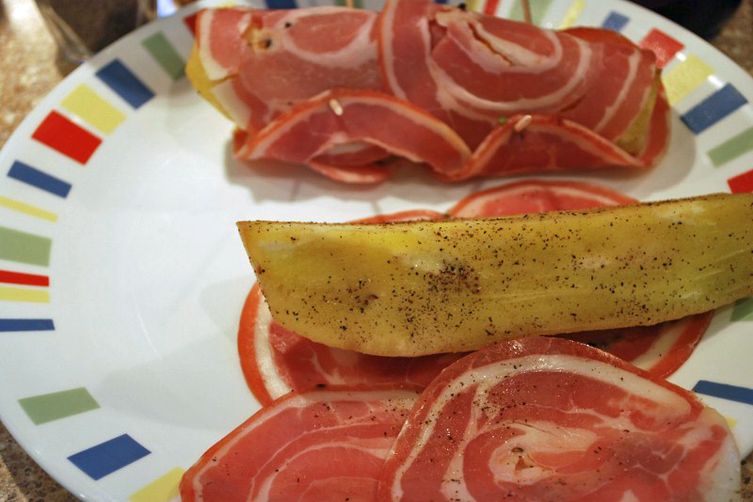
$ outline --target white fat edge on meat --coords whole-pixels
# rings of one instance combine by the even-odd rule
[[[355,368],[360,361],[360,355],[353,351],[332,348],[330,351],[333,358],[336,362],[334,372],[330,373],[324,371],[319,364],[318,359],[315,361],[315,365],[318,371],[329,376],[333,384],[346,384],[347,382],[343,377],[338,369],[338,368],[343,367]]]
[[[543,32],[545,37],[550,41],[554,50],[553,54],[549,55],[541,55],[513,42],[497,37],[487,32],[481,23],[475,22],[474,27],[475,32],[493,49],[514,65],[510,70],[519,73],[540,73],[554,68],[558,66],[562,60],[563,52],[562,44],[559,38],[553,32],[546,30]]]
[[[640,500],[635,494],[632,490],[629,489],[628,491],[623,493],[621,498],[619,502],[640,502]]]
[[[247,129],[252,116],[252,112],[250,108],[238,95],[234,88],[234,80],[225,80],[212,87],[210,91],[224,109],[231,117],[236,126],[244,130]]]
[[[579,134],[575,134],[571,131],[558,127],[548,131],[546,131],[554,126],[547,124],[535,124],[535,126],[531,126],[529,130],[537,129],[546,132],[552,133],[556,132],[560,136],[575,144],[582,150],[595,156],[599,157],[603,157],[603,151],[594,145],[593,141],[584,140]],[[595,140],[611,150],[611,154],[619,157],[621,161],[628,165],[639,165],[639,162],[634,157],[604,138],[595,133],[583,126],[571,121],[566,121],[570,123],[571,127],[583,129],[586,134],[592,134],[589,137]]]
[[[503,70],[509,69],[512,64],[503,54],[491,51],[487,44],[477,38],[474,34],[468,22],[464,19],[454,24],[458,29],[465,33],[471,45],[470,49],[449,30],[449,24],[448,20],[458,17],[455,12],[440,12],[435,15],[435,19],[439,25],[447,29],[445,37],[452,39],[475,64],[480,67],[487,73],[499,74]]]
[[[283,49],[301,59],[322,66],[349,69],[357,68],[376,60],[377,56],[377,44],[371,42],[371,32],[377,16],[368,11],[355,11],[350,9],[327,9],[323,12],[311,13],[311,9],[295,9],[278,21],[273,28],[279,30],[282,34],[278,40],[282,45]],[[285,23],[290,23],[301,17],[319,14],[328,14],[328,10],[340,13],[346,12],[352,15],[356,13],[367,17],[356,37],[353,38],[349,44],[336,51],[323,53],[308,51],[295,44],[291,37],[285,35]]]
[[[331,179],[347,183],[373,183],[383,181],[386,177],[387,171],[377,174],[361,172],[348,167],[341,167],[329,165],[313,161],[308,161],[307,166],[311,169]],[[356,170],[360,167],[369,167],[369,165],[364,166],[356,166]]]
[[[325,375],[330,385],[343,385],[348,383],[346,379],[342,376],[338,370],[339,365],[343,365],[354,366],[354,363],[358,356],[354,353],[347,351],[336,349],[330,349],[333,357],[337,362],[334,372],[328,372],[322,367],[316,353],[311,357],[309,359],[316,372],[317,372],[321,375]],[[350,364],[347,364],[343,359],[351,359]]]
[[[513,427],[524,432],[520,435],[516,435],[497,447],[490,456],[490,460],[495,461],[494,467],[489,466],[496,482],[520,485],[532,485],[556,475],[555,471],[536,465],[529,465],[524,469],[518,469],[518,461],[528,458],[527,451],[560,453],[564,451],[584,451],[599,437],[592,431],[581,428],[566,428],[550,421],[530,420],[526,423],[519,423],[508,421],[497,424],[491,430],[502,430]],[[520,453],[512,451],[516,448],[521,448]]]
[[[435,399],[427,414],[422,428],[413,448],[409,453],[407,458],[396,471],[391,489],[394,500],[399,500],[402,496],[400,481],[429,441],[434,432],[438,417],[446,404],[455,395],[467,390],[469,386],[476,384],[478,388],[476,392],[482,394],[505,378],[536,372],[558,372],[577,375],[614,385],[624,390],[630,395],[638,395],[657,404],[664,404],[665,409],[680,417],[688,414],[692,409],[686,399],[672,391],[644,378],[606,363],[587,358],[558,354],[537,354],[497,362],[469,370],[452,380]],[[615,422],[620,419],[598,415],[606,422]]]
[[[660,333],[654,340],[648,349],[630,362],[636,366],[647,371],[651,369],[665,356],[670,352],[691,322],[691,320],[685,319],[673,323],[669,326],[663,326]]]
[[[292,391],[292,389],[278,372],[274,361],[273,350],[269,338],[269,329],[272,322],[272,316],[265,299],[260,293],[260,298],[257,311],[256,321],[254,327],[254,344],[256,355],[255,363],[263,380],[265,387],[272,398],[276,399]]]
[[[637,166],[641,165],[637,159],[607,140],[578,124],[567,120],[571,128],[580,128],[591,140],[584,139],[580,134],[576,134],[562,127],[555,127],[548,124],[542,124],[534,121],[526,129],[532,132],[545,132],[559,137],[574,144],[582,150],[598,158],[604,157],[604,153],[594,142],[599,143],[609,150],[610,154],[618,157],[619,162],[631,166]],[[490,160],[497,152],[500,146],[506,144],[512,134],[512,129],[503,137],[489,137],[477,148],[472,161],[473,170],[466,170],[463,177],[466,179],[484,170]],[[547,167],[556,167],[554,156],[549,156],[550,163]],[[493,141],[492,147],[486,146],[487,141]]]
[[[430,75],[435,84],[436,93],[434,98],[441,110],[453,112],[468,119],[488,123],[491,127],[497,123],[497,117],[491,117],[488,113],[484,113],[460,101],[440,83],[443,78],[447,78],[446,74],[433,59],[428,58],[428,66]],[[452,115],[450,115],[448,120],[452,120]]]
[[[394,21],[397,1],[387,1],[385,4],[381,13],[382,19],[380,26],[379,48],[384,62],[382,66],[387,85],[392,94],[401,99],[407,99],[407,94],[399,84],[394,71],[394,65],[389,63],[394,62],[395,57],[392,46],[394,35],[392,29]],[[421,19],[422,32],[424,45],[428,48],[429,42],[428,24],[425,19]]]
[[[257,497],[252,500],[268,500],[268,492],[275,477],[293,460],[306,453],[335,446],[346,447],[367,453],[383,461],[389,452],[394,442],[391,437],[385,444],[381,444],[386,440],[382,435],[371,438],[361,438],[364,444],[354,446],[352,435],[348,434],[351,442],[335,441],[320,443],[305,448],[286,460],[274,469],[275,474],[270,478],[263,479],[261,489],[267,492],[266,496]],[[311,435],[320,433],[324,430],[330,431],[347,431],[351,428],[374,422],[359,420],[364,417],[374,416],[386,408],[377,408],[368,401],[364,401],[367,412],[356,416],[350,415],[346,419],[355,422],[332,426],[300,431],[293,431],[286,442],[280,445],[277,450],[279,452],[300,439]],[[418,395],[412,392],[412,397],[409,403],[399,403],[401,409],[408,411]],[[274,455],[260,466],[260,471],[270,465],[274,466],[277,460]],[[249,491],[249,495],[256,491],[258,481],[256,477],[252,477]],[[322,402],[316,399],[311,405],[315,406]],[[374,448],[374,443],[380,444],[378,448]],[[331,403],[343,400],[332,400]]]
[[[701,470],[701,492],[706,502],[733,502],[741,500],[740,486],[741,456],[731,433],[728,433],[720,450],[715,456],[708,459],[705,466]],[[710,423],[726,426],[726,420],[712,408],[705,408],[701,414],[701,419]]]
[[[535,98],[522,98],[510,101],[493,101],[476,96],[452,79],[445,71],[438,68],[437,83],[446,88],[449,93],[459,100],[475,108],[499,115],[523,112],[533,113],[541,111],[560,110],[565,103],[564,98],[574,92],[578,86],[582,84],[585,75],[591,63],[592,50],[584,41],[576,40],[581,52],[576,69],[571,79],[556,91],[547,95]]]
[[[435,106],[423,106],[428,112],[436,112],[441,116],[443,111],[454,112],[468,119],[494,124],[488,115],[476,111],[469,107],[462,104],[443,88],[437,77],[441,71],[436,63],[430,56],[431,37],[429,27],[428,19],[424,17],[418,21],[418,29],[420,30],[425,61],[434,84],[435,92],[433,99]],[[383,20],[381,24],[381,52],[385,63],[383,67],[388,86],[393,95],[401,99],[408,100],[407,94],[400,85],[395,74],[393,63],[395,58],[392,48],[393,32],[390,28],[394,19],[395,9],[391,6],[397,2],[387,2],[382,12]],[[452,122],[451,114],[447,119]]]
[[[563,48],[560,40],[552,31],[542,30],[542,34],[549,40],[553,50],[552,54],[546,55],[538,53],[518,44],[498,37],[485,30],[482,24],[475,17],[456,11],[438,12],[435,17],[438,24],[445,27],[449,26],[449,20],[460,17],[460,22],[469,33],[472,41],[482,45],[483,51],[468,51],[462,44],[458,44],[471,59],[488,73],[498,74],[504,71],[510,71],[518,73],[541,73],[556,67],[560,64],[563,56]],[[493,54],[489,54],[489,49],[493,50]]]
[[[386,438],[382,437],[381,440],[386,444],[381,448],[370,448],[356,444],[352,441],[334,441],[327,443],[320,443],[310,446],[299,451],[294,455],[288,458],[275,470],[273,475],[264,479],[256,496],[252,496],[253,490],[249,494],[247,500],[251,502],[271,500],[270,492],[274,482],[279,475],[283,474],[290,464],[299,458],[310,453],[333,448],[351,450],[368,454],[374,457],[378,460],[383,460],[389,451],[392,442],[392,438]],[[335,458],[330,456],[331,460]]]
[[[292,408],[300,410],[307,407],[325,402],[333,403],[347,401],[359,401],[364,403],[368,410],[363,416],[373,413],[374,408],[369,402],[378,401],[386,401],[397,407],[407,410],[411,408],[417,397],[417,393],[407,390],[346,391],[313,391],[291,397],[283,402],[270,405],[262,409],[256,414],[253,422],[247,424],[242,430],[234,431],[236,440],[225,444],[215,452],[214,457],[219,458],[226,456],[231,449],[235,447],[236,442],[263,424],[271,420],[284,411]],[[214,467],[215,462],[208,462],[195,475],[193,484],[197,499],[203,499],[203,485],[201,481],[204,473]],[[347,425],[337,426],[331,429],[350,427]]]
[[[462,438],[457,438],[455,443],[459,446],[455,450],[441,481],[440,492],[445,496],[447,500],[472,502],[476,500],[471,494],[468,488],[463,471],[464,461],[464,454],[465,448],[470,439],[474,438],[478,433],[477,425],[479,420],[480,411],[479,407],[473,406],[470,409],[470,416],[464,432]]]
[[[466,165],[464,179],[467,179],[481,173],[487,166],[491,159],[497,152],[501,144],[505,144],[513,133],[512,129],[508,129],[501,131],[504,135],[501,139],[495,135],[489,134],[475,150],[471,159]],[[491,143],[492,147],[487,146]]]
[[[249,153],[244,145],[238,153],[239,156],[248,160],[253,160],[265,158],[267,150],[271,146],[281,137],[285,135],[294,127],[300,124],[300,122],[306,120],[315,113],[321,113],[320,107],[310,107],[306,110],[297,112],[295,116],[296,120],[287,120],[278,127],[278,122],[283,119],[279,117],[265,126],[263,129],[256,134],[257,137],[264,136],[267,130],[274,128],[274,134],[268,134],[263,141],[257,144],[255,148]]]
[[[214,81],[223,79],[228,77],[229,73],[228,69],[219,64],[212,55],[211,48],[212,22],[216,13],[211,10],[207,10],[199,17],[199,44],[198,42],[200,60],[206,74],[209,79]],[[250,24],[252,16],[249,12],[239,19],[236,29],[239,37],[242,37]]]
[[[470,151],[464,141],[446,124],[434,118],[415,111],[411,107],[401,106],[395,106],[393,111],[419,126],[430,130],[445,139],[462,155],[466,157],[470,157]],[[247,159],[251,160],[264,158],[268,149],[280,138],[284,136],[289,130],[318,113],[331,113],[330,107],[313,106],[306,110],[298,112],[295,116],[296,120],[290,120],[280,126],[275,128],[274,133],[269,135],[260,142]],[[335,96],[344,113],[350,103],[384,107],[386,101],[382,99],[362,96],[354,98]],[[311,157],[312,158],[326,152],[335,145],[354,141],[345,135],[339,133],[331,135]],[[417,157],[407,150],[384,144],[379,141],[369,139],[368,143],[377,146],[415,162],[423,162],[424,160]],[[311,100],[320,100],[328,95],[330,91],[326,91]],[[263,136],[266,128],[257,135]],[[247,152],[239,152],[243,155],[247,155]]]
[[[599,132],[608,125],[622,105],[634,82],[638,74],[639,65],[642,59],[640,51],[634,51],[630,56],[628,60],[628,67],[629,71],[628,75],[622,82],[622,86],[616,98],[606,109],[601,119],[592,130]],[[644,93],[650,91],[648,87]],[[628,123],[628,128],[631,123]]]
[[[503,193],[503,197],[522,197],[543,190],[554,193],[555,196],[562,196],[588,199],[598,203],[604,206],[614,206],[618,203],[610,197],[582,190],[576,187],[544,186],[532,185],[534,186],[522,186],[509,189]],[[486,204],[490,201],[496,200],[500,195],[492,193],[487,196],[482,196],[475,199],[462,208],[462,213],[467,214],[469,213],[474,215],[479,214]],[[540,207],[541,210],[551,210],[544,207]]]
[[[336,145],[329,149],[326,153],[329,155],[334,155],[349,154],[358,153],[371,147],[368,143],[356,141],[350,141],[352,142],[343,143]]]

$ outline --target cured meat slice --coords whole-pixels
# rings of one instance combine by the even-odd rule
[[[240,128],[250,131],[256,131],[297,103],[332,88],[345,87],[356,89],[380,89],[382,85],[377,63],[376,45],[372,30],[377,15],[371,11],[331,7],[268,11],[245,9],[212,9],[201,12],[197,22],[198,30],[197,44],[199,61],[206,75],[215,85],[212,89],[214,96]]]
[[[490,133],[475,151],[463,170],[446,177],[460,180],[478,176],[500,176],[530,172],[553,172],[565,170],[590,170],[611,167],[624,167],[643,168],[647,167],[638,159],[592,131],[574,122],[554,116],[534,115],[516,115]]]
[[[388,0],[385,4],[377,22],[379,64],[385,86],[395,96],[415,104],[451,126],[471,148],[475,148],[491,129],[493,122],[488,116],[474,111],[460,103],[448,93],[436,77],[437,67],[431,56],[433,38],[444,36],[441,30],[432,22],[432,15],[440,9],[431,2],[425,1],[410,1]]]
[[[636,200],[608,188],[581,182],[563,181],[526,180],[511,183],[476,192],[462,199],[447,211],[450,216],[456,218],[474,218],[493,217],[561,210],[576,210],[636,203]]]
[[[390,172],[382,166],[371,165],[342,167],[335,165],[331,165],[312,160],[307,165],[313,170],[333,180],[353,184],[372,184],[382,182],[389,178]]]
[[[580,27],[561,32],[588,42],[593,51],[598,52],[598,62],[590,68],[588,90],[574,106],[562,110],[561,116],[591,129],[606,139],[616,142],[631,153],[637,153],[646,138],[645,124],[639,122],[645,111],[653,108],[658,87],[656,60],[653,52],[641,49],[620,34],[610,30]],[[639,137],[622,143],[621,139],[626,139],[632,126],[640,130]]]
[[[437,67],[435,74],[438,84],[449,91],[455,98],[489,115],[492,120],[503,114],[530,113],[555,113],[570,106],[591,90],[586,87],[590,77],[589,69],[594,63],[590,45],[574,37],[561,33],[543,29],[524,23],[453,9],[436,13],[434,20],[445,29],[445,36],[433,44],[432,59]]]
[[[389,178],[391,174],[388,163],[384,159],[386,152],[381,148],[361,143],[347,143],[333,148],[311,160],[308,165],[311,169],[326,177],[336,181],[352,184],[370,184],[379,183]],[[249,140],[249,134],[241,129],[235,129],[233,139],[233,151],[238,152]]]
[[[344,90],[333,90],[301,103],[292,110],[278,118],[241,146],[236,155],[245,160],[271,159],[294,163],[305,164],[335,146],[360,141],[377,146],[393,154],[418,163],[426,163],[439,174],[452,176],[461,171],[470,151],[461,138],[445,124],[426,112],[407,102],[386,94],[372,91]]]
[[[584,343],[610,353],[646,371],[653,376],[659,378],[666,378],[679,369],[691,355],[708,327],[714,315],[713,311],[653,326],[617,329],[613,330],[584,332],[559,336],[564,338]]]
[[[432,5],[429,1],[388,1],[377,22],[380,66],[385,84],[393,94],[417,104],[452,126],[471,147],[475,148],[501,115],[540,114],[567,118],[613,142],[628,137],[622,146],[632,153],[638,152],[645,136],[645,122],[640,118],[650,116],[657,87],[655,58],[650,51],[641,49],[620,35],[601,30],[584,28],[557,32],[490,16]]]
[[[376,45],[372,37],[372,28],[377,15],[370,11],[332,7],[297,9],[273,16],[263,16],[260,28],[250,35],[255,44],[254,49],[241,63],[238,76],[245,89],[252,92],[275,112],[286,112],[294,104],[333,88],[342,87],[353,89],[381,89],[381,81],[376,62]]]
[[[212,447],[184,474],[180,487],[182,501],[244,501],[287,500],[310,501],[335,500],[374,501],[380,471],[385,457],[417,396],[415,392],[408,390],[339,390],[289,394],[259,411]]]
[[[465,354],[445,354],[417,357],[379,357],[330,347],[309,340],[284,328],[273,320],[256,284],[250,292],[245,304],[239,328],[238,345],[241,366],[249,388],[260,403],[265,405],[293,390],[300,391],[340,385],[352,386],[361,385],[409,385],[421,389],[427,386],[439,372]]]
[[[196,42],[201,62],[207,77],[213,81],[222,80],[237,73],[245,50],[244,35],[253,22],[254,11],[242,8],[228,8],[226,9],[207,9],[200,12],[197,18]]]
[[[688,391],[651,376],[611,355],[579,343],[555,338],[532,337],[498,344],[471,354],[445,369],[420,396],[386,461],[380,484],[380,500],[519,500],[542,501],[582,500],[587,501],[620,500],[732,500],[739,485],[739,454],[725,420]]]
[[[413,358],[396,358],[373,356],[329,347],[309,340],[285,329],[273,321],[257,284],[250,292],[243,309],[239,325],[238,344],[240,363],[249,388],[263,406],[292,390],[301,391],[323,386],[342,385],[350,386],[365,385],[387,385],[398,386],[411,385],[422,389],[445,367],[464,354],[446,354]],[[399,221],[442,219],[445,215],[427,210],[414,210],[367,218],[358,222],[365,223],[383,223]]]
[[[345,143],[331,149],[316,158],[315,161],[335,166],[347,167],[374,163],[385,159],[389,154],[379,147],[363,143],[358,142],[354,143]]]
[[[477,176],[499,176],[524,172],[619,167],[647,167],[656,163],[666,147],[668,135],[667,106],[659,79],[653,53],[608,30],[585,28],[554,31],[419,0],[388,0],[381,13],[333,7],[272,11],[245,9],[220,9],[204,11],[198,18],[197,48],[186,69],[197,89],[248,134],[248,141],[236,153],[242,159],[290,157],[335,180],[350,183],[375,183],[388,177],[377,164],[394,153],[415,162],[428,164],[443,180],[460,181]],[[321,121],[325,116],[300,116],[323,96],[347,93],[353,98],[359,91],[389,94],[395,101],[381,110],[402,108],[401,119],[406,117],[404,104],[427,115],[421,120],[404,121],[378,114],[370,122],[391,133],[393,142],[381,143],[385,138],[357,128],[365,127],[363,119],[344,130]],[[311,150],[293,153],[289,144],[284,151],[251,151],[264,141],[256,137],[275,130],[278,135],[281,115],[296,134],[285,137]],[[424,154],[433,142],[445,150],[432,159]],[[503,117],[512,117],[509,126],[495,127]],[[476,152],[465,166],[469,148]],[[426,128],[428,115],[437,120]],[[447,131],[437,131],[436,124],[447,126]]]

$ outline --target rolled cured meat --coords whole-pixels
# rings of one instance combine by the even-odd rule
[[[259,411],[211,448],[184,474],[180,487],[182,501],[215,501],[222,502],[245,501],[290,500],[318,502],[324,500],[370,501],[374,499],[384,459],[417,396],[415,392],[404,390],[326,390],[289,394]]]
[[[668,110],[653,54],[611,31],[588,28],[553,31],[422,0],[388,0],[380,13],[334,7],[271,11],[236,8],[206,10],[198,17],[196,45],[187,72],[199,92],[233,120],[239,130],[236,155],[243,160],[269,159],[306,165],[332,179],[349,183],[376,183],[389,177],[384,162],[392,155],[429,166],[438,177],[451,182],[482,176],[502,176],[524,172],[594,169],[609,167],[645,168],[655,164],[667,146]],[[438,164],[431,147],[436,141],[443,148],[450,145],[453,153]],[[263,147],[272,136],[279,143],[277,148]],[[374,129],[391,134],[389,140],[374,133]],[[367,98],[370,106],[352,105]],[[307,145],[305,153],[295,145]]]

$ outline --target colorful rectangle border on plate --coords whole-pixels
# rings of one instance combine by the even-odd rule
[[[746,404],[753,405],[753,389],[745,387],[704,380],[699,380],[692,389],[696,393],[720,398]]]
[[[99,408],[99,404],[84,387],[76,388],[23,398],[19,400],[19,404],[33,423],[38,425],[94,410]]]
[[[81,451],[69,456],[68,460],[94,480],[98,480],[123,468],[152,453],[126,433]]]

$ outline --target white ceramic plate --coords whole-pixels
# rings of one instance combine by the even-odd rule
[[[236,320],[254,278],[233,226],[237,219],[308,219],[339,221],[407,208],[446,209],[469,192],[503,183],[497,179],[448,187],[422,174],[403,174],[372,190],[334,184],[304,169],[273,174],[250,170],[234,161],[229,152],[230,124],[194,94],[180,70],[193,41],[184,19],[196,9],[142,28],[105,50],[66,79],[24,120],[0,155],[0,416],[13,435],[50,474],[78,496],[94,499],[164,500],[174,496],[180,475],[210,445],[259,408],[246,387],[236,358]],[[638,175],[593,179],[643,200],[716,191],[752,190],[753,144],[753,79],[701,39],[643,9],[622,1],[553,0],[533,2],[542,24],[553,28],[571,24],[610,25],[638,42],[654,30],[651,40],[661,40],[664,47],[682,46],[666,65],[665,80],[673,100],[673,138],[668,155],[655,170]],[[752,302],[720,310],[701,345],[672,381],[703,393],[702,398],[729,418],[743,454],[753,450]],[[499,13],[507,15],[517,3],[504,1]]]

